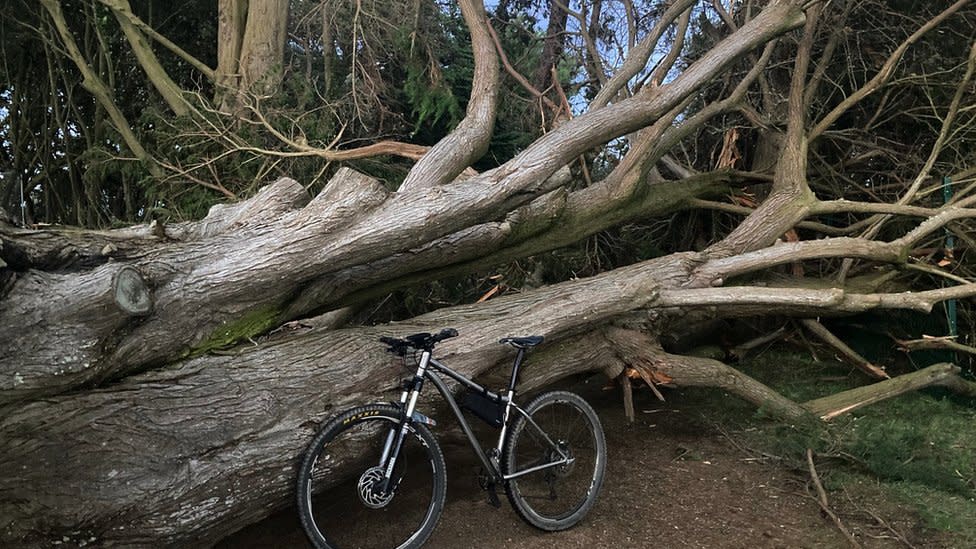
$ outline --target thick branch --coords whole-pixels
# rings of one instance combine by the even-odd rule
[[[488,27],[488,23],[482,0],[459,0],[460,7],[470,34],[475,66],[470,97],[467,106],[466,116],[450,134],[443,138],[414,166],[400,187],[401,193],[422,187],[435,187],[449,182],[486,152],[493,131],[500,87],[499,61]]]
[[[894,243],[868,241],[857,238],[840,237],[809,241],[782,243],[763,249],[734,256],[711,260],[700,267],[695,274],[696,285],[721,285],[725,279],[781,264],[804,260],[837,257],[853,257],[888,262],[898,262],[903,260],[902,248]]]
[[[39,0],[50,15],[69,56],[83,76],[82,86],[92,94],[109,115],[115,128],[122,137],[126,145],[153,176],[162,177],[162,171],[151,156],[145,149],[133,131],[124,115],[115,103],[109,88],[89,65],[78,46],[73,36],[67,26],[59,0]]]
[[[307,204],[310,197],[301,185],[289,178],[283,178],[264,187],[253,198],[234,204],[218,204],[212,207],[206,217],[199,221],[163,225],[155,221],[149,224],[111,230],[88,230],[71,227],[46,227],[35,230],[21,229],[0,220],[0,255],[14,270],[38,269],[48,271],[74,270],[91,268],[111,260],[120,261],[139,259],[150,249],[157,251],[162,247],[175,245],[174,241],[184,242],[212,237],[229,230],[239,230],[276,219],[279,215]]]
[[[665,353],[656,341],[639,331],[612,328],[607,331],[607,337],[619,358],[628,365],[649,370],[650,374],[660,383],[687,386],[718,387],[726,390],[780,417],[791,419],[807,416],[807,412],[797,404],[751,377],[717,360]]]
[[[111,8],[117,19],[140,65],[157,91],[172,111],[179,117],[190,113],[190,105],[183,96],[181,88],[170,78],[133,20],[138,20],[131,11],[128,0],[99,0],[104,4]]]
[[[136,268],[108,263],[98,268],[82,281],[76,280],[76,274],[56,275],[33,271],[20,276],[16,283],[16,291],[7,296],[0,311],[0,333],[4,333],[4,344],[0,349],[0,362],[3,366],[3,374],[0,378],[0,405],[42,394],[61,392],[99,380],[104,373],[96,361],[102,346],[118,330],[150,312],[153,306],[152,293],[143,276]],[[56,343],[47,345],[45,340]]]
[[[802,406],[825,421],[867,405],[928,386],[939,385],[954,387],[972,392],[972,383],[960,383],[958,366],[947,363],[939,363],[909,374],[902,375],[882,382],[860,387],[804,403]]]
[[[687,180],[665,182],[639,188],[640,180],[616,183],[609,177],[591,187],[568,194],[560,189],[542,197],[508,215],[503,221],[480,224],[436,240],[426,245],[367,264],[327,275],[310,284],[308,290],[289,307],[287,317],[294,317],[321,307],[357,302],[385,294],[395,289],[434,279],[473,272],[568,245],[627,220],[663,215],[683,207],[688,197],[720,194],[726,191],[731,180],[724,171],[695,175]],[[391,280],[391,273],[399,274]]]
[[[210,81],[214,81],[214,70],[209,67],[158,32],[135,15],[130,9],[128,0],[98,0],[104,5],[112,9],[116,16],[127,21],[131,25],[143,32],[155,41],[159,43],[192,66]]]
[[[795,62],[790,86],[788,125],[776,166],[771,192],[761,205],[721,241],[709,247],[707,253],[713,257],[728,256],[768,246],[808,215],[810,205],[816,200],[807,183],[808,141],[806,134],[806,110],[803,92],[820,11],[820,6],[814,6],[809,11]]]
[[[864,293],[847,292],[840,288],[812,289],[747,286],[734,286],[719,288],[677,289],[663,289],[653,306],[658,307],[706,308],[718,316],[747,316],[769,314],[802,315],[858,313],[873,309],[909,309],[927,313],[938,303],[950,299],[959,299],[976,295],[976,283],[918,292],[884,293]]]

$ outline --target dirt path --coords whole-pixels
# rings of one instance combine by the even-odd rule
[[[543,533],[522,523],[503,496],[500,510],[490,506],[484,493],[477,488],[475,473],[477,466],[469,450],[448,447],[448,502],[436,531],[425,547],[433,549],[480,548],[532,549],[585,547],[590,548],[840,548],[851,547],[806,491],[807,477],[772,463],[765,463],[737,447],[726,436],[709,427],[690,409],[685,411],[680,394],[672,394],[664,405],[639,393],[636,424],[626,423],[617,391],[603,391],[589,384],[576,387],[596,408],[604,425],[610,454],[605,484],[597,505],[580,525],[563,533]],[[273,547],[308,547],[292,508],[225,539],[216,547],[242,549]],[[875,521],[847,515],[848,527],[856,531],[865,548],[892,548],[905,546]],[[891,523],[904,530],[915,522],[903,516]],[[941,547],[936,543],[912,538],[915,547]]]

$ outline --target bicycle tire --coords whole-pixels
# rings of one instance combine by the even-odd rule
[[[537,425],[574,458],[573,463],[543,470],[512,479],[505,483],[506,495],[520,517],[529,524],[542,530],[551,531],[565,530],[577,524],[588,513],[595,503],[602,485],[606,464],[606,444],[603,429],[595,412],[587,402],[576,394],[564,391],[554,391],[541,394],[530,402],[524,409]],[[555,453],[526,417],[516,412],[517,416],[506,438],[503,455],[503,471],[509,475],[553,459]]]
[[[351,409],[335,417],[320,430],[306,449],[299,469],[297,481],[297,501],[302,528],[316,549],[381,548],[415,549],[421,546],[431,535],[442,513],[446,494],[446,469],[442,450],[430,430],[423,424],[411,423],[394,475],[398,480],[394,495],[380,508],[370,508],[360,492],[367,477],[379,457],[387,432],[400,424],[401,409],[387,404],[372,404]],[[409,515],[416,515],[419,507],[426,508],[415,526]],[[425,500],[429,489],[429,501],[417,506],[411,499],[419,497]],[[431,476],[429,484],[417,476],[428,470]],[[352,495],[347,491],[350,474],[355,487]],[[405,480],[408,468],[413,466],[420,471],[411,471],[410,481]],[[359,505],[342,505],[342,495],[348,502],[358,501]],[[328,488],[328,497],[315,495]],[[402,535],[406,538],[402,541],[389,541]],[[406,494],[404,487],[417,488]],[[393,506],[401,502],[406,507]]]

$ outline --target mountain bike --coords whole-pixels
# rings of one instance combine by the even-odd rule
[[[496,508],[500,505],[495,487],[502,487],[518,515],[530,525],[546,531],[560,531],[576,525],[594,505],[605,475],[606,445],[602,426],[592,407],[578,395],[561,390],[541,393],[523,407],[515,402],[517,379],[526,352],[543,341],[541,336],[503,338],[500,342],[517,348],[507,390],[495,392],[454,371],[431,356],[437,343],[458,334],[453,328],[435,334],[420,333],[401,338],[384,337],[379,340],[407,364],[406,357],[411,350],[417,369],[403,384],[399,402],[370,404],[340,412],[317,433],[302,458],[297,481],[297,501],[301,524],[313,546],[320,549],[375,548],[418,548],[430,537],[442,513],[446,495],[446,469],[443,451],[431,431],[437,422],[417,410],[418,398],[427,381],[432,383],[449,406],[482,467],[479,482]],[[461,410],[462,406],[499,431],[496,446],[484,449]],[[446,376],[462,387],[460,404],[441,376]]]

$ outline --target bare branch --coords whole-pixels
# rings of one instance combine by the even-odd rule
[[[494,28],[489,21],[486,27],[491,37],[497,52],[506,71],[527,91],[536,98],[544,102],[549,109],[554,113],[559,111],[559,107],[548,98],[545,93],[539,90],[512,66],[501,44]]]
[[[128,0],[99,0],[111,9],[120,25],[140,65],[153,85],[173,112],[178,116],[183,116],[191,112],[191,106],[183,95],[183,90],[171,79],[151,48],[146,41],[140,26],[136,22],[142,23],[131,11]]]
[[[694,0],[679,0],[668,8],[648,35],[644,37],[630,53],[619,70],[605,83],[600,91],[589,105],[589,110],[595,110],[603,107],[610,103],[632,78],[645,68],[651,55],[665,31],[679,16],[694,4]]]
[[[895,340],[901,350],[907,352],[913,352],[919,350],[931,350],[933,349],[946,350],[976,355],[976,347],[962,344],[956,341],[956,336],[934,337],[927,336],[921,339],[909,340]]]
[[[889,57],[877,74],[860,88],[845,99],[818,122],[808,134],[808,138],[811,142],[824,133],[839,117],[853,106],[885,84],[893,75],[896,67],[910,46],[916,42],[924,35],[936,27],[967,4],[970,0],[959,0],[930,20],[905,40],[899,46]]]
[[[817,500],[823,512],[829,516],[833,521],[835,525],[842,533],[850,545],[854,549],[862,549],[862,547],[856,540],[837,515],[830,509],[826,493],[821,483],[813,461],[813,452],[809,447],[806,453],[809,471],[813,483],[814,483],[818,496]]]
[[[927,313],[938,303],[950,299],[961,299],[976,295],[976,282],[947,288],[915,292],[859,294],[838,288],[815,289],[749,286],[732,286],[720,288],[677,289],[661,290],[651,307],[713,308],[721,316],[749,316],[759,314],[782,314],[792,316],[802,316],[821,313],[828,314],[858,313],[874,309],[909,309]]]
[[[162,177],[162,171],[157,163],[141,144],[124,115],[118,107],[112,97],[111,90],[91,67],[83,55],[66,23],[60,2],[56,0],[41,0],[41,3],[51,17],[69,56],[83,76],[82,86],[92,94],[109,115],[115,128],[119,132],[126,144],[136,157],[143,162],[149,172],[158,177]]]
[[[737,32],[722,41],[694,63],[673,81],[651,93],[644,92],[606,107],[590,111],[567,122],[538,140],[531,146],[508,163],[494,171],[492,178],[512,177],[532,181],[539,181],[595,145],[640,129],[658,119],[682,103],[695,91],[743,55],[803,22],[803,13],[788,0],[779,0],[771,3],[755,18]]]
[[[839,338],[832,333],[816,319],[801,319],[800,324],[805,328],[818,337],[822,341],[837,351],[848,361],[856,367],[870,376],[876,379],[887,379],[891,377],[881,368],[873,364],[850,347]]]
[[[110,8],[120,19],[124,19],[163,46],[195,68],[209,80],[213,81],[215,77],[215,71],[196,58],[162,35],[135,15],[131,10],[127,0],[98,0],[104,5]]]
[[[648,81],[655,86],[660,86],[666,76],[682,53],[685,38],[690,21],[692,9],[687,9],[680,17],[676,25],[675,34],[675,38],[667,55],[662,59],[658,65],[650,75]]]

